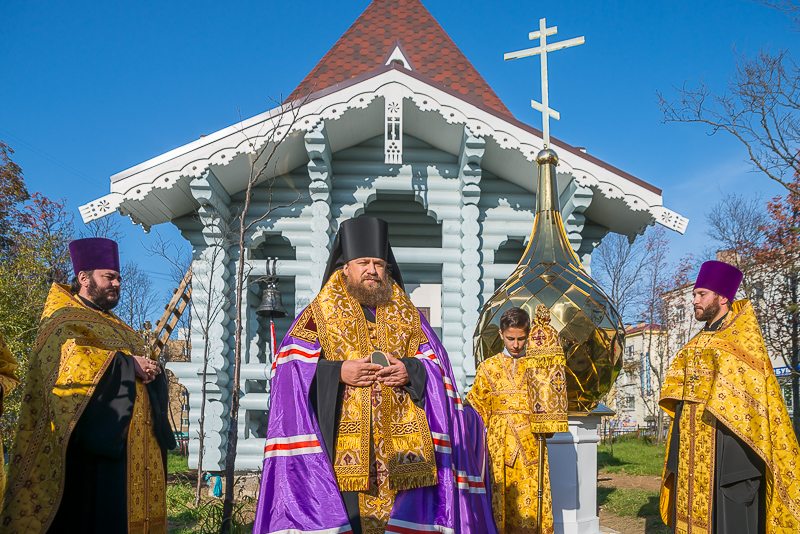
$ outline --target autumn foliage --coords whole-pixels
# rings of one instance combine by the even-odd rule
[[[0,423],[0,435],[7,444],[12,434],[24,385],[29,350],[33,343],[48,290],[53,281],[66,282],[71,273],[68,247],[73,231],[72,216],[65,211],[65,202],[51,200],[39,192],[29,194],[24,183],[22,171],[11,159],[14,151],[0,140],[0,328],[13,354],[20,362],[17,372],[21,385],[4,400],[4,411]]]

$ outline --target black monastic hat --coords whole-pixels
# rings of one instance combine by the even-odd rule
[[[334,240],[327,267],[322,282],[323,287],[335,271],[342,268],[347,262],[357,258],[368,257],[378,258],[387,262],[391,270],[391,276],[400,287],[404,288],[403,281],[388,238],[388,223],[382,219],[366,216],[360,216],[342,222]]]

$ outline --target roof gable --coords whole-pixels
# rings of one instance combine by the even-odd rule
[[[398,45],[417,73],[443,85],[471,100],[511,117],[510,112],[441,26],[419,0],[374,0],[287,98],[287,102],[295,100],[383,66],[389,56]]]

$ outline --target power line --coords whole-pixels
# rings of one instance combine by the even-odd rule
[[[173,277],[165,273],[156,272],[152,271],[144,270],[142,271],[151,277],[162,281],[171,282],[175,282]]]
[[[101,183],[82,172],[59,160],[53,156],[25,141],[4,129],[0,128],[0,132],[4,133],[5,135],[16,143],[26,148],[35,154],[71,173],[100,187],[105,187],[108,185]]]

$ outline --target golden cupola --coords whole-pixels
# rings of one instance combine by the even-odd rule
[[[552,149],[544,149],[537,155],[538,173],[537,208],[530,240],[514,272],[495,292],[482,309],[474,337],[476,365],[503,349],[499,326],[502,314],[511,307],[522,307],[533,317],[537,306],[542,304],[549,309],[552,325],[558,332],[566,359],[569,408],[571,412],[588,412],[594,409],[601,398],[610,388],[621,369],[624,344],[624,327],[620,316],[609,299],[584,269],[567,238],[560,212],[556,172],[558,157]]]

